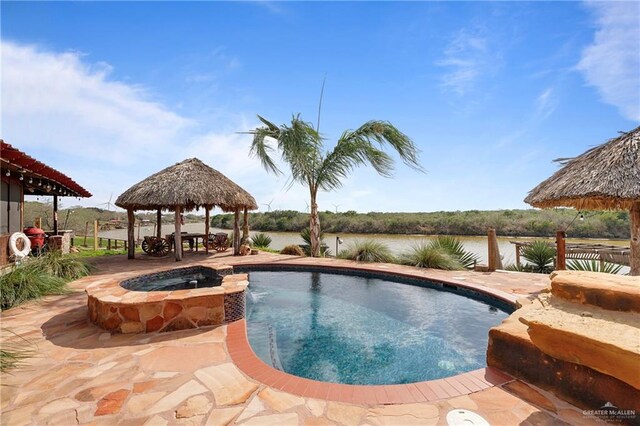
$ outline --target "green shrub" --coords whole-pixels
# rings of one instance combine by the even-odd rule
[[[357,240],[350,244],[348,248],[340,252],[338,258],[354,260],[360,262],[379,262],[392,263],[396,260],[387,246],[374,240],[369,240],[359,241]]]
[[[22,366],[24,358],[25,359],[34,355],[34,351],[28,347],[31,346],[30,342],[9,330],[4,330],[3,333],[9,332],[15,336],[15,338],[9,339],[5,338],[1,348],[0,349],[0,372],[6,372],[12,369]]]
[[[567,269],[572,270],[584,271],[597,272],[616,274],[622,270],[623,266],[621,265],[605,262],[601,265],[599,261],[593,260],[572,260],[567,261]]]
[[[527,262],[532,272],[541,273],[549,273],[553,271],[554,267],[553,265],[556,254],[556,249],[545,240],[535,240],[529,245],[524,247],[522,254],[522,256]]]
[[[264,233],[259,233],[254,235],[254,236],[250,238],[251,242],[254,247],[269,247],[272,242],[272,238],[266,234]]]
[[[25,264],[13,267],[11,271],[5,274],[0,277],[0,307],[2,310],[10,308],[31,299],[37,299],[48,294],[63,294],[66,290],[66,281],[62,278],[48,274],[37,266],[31,266],[30,262]]]
[[[460,239],[453,236],[442,235],[437,237],[436,239],[430,243],[435,247],[440,247],[448,253],[458,260],[458,261],[464,268],[469,269],[473,268],[480,259],[475,253],[465,250],[464,246]]]
[[[73,255],[64,255],[59,251],[51,251],[44,255],[31,259],[24,266],[39,270],[46,274],[61,278],[66,281],[71,281],[80,278],[89,274],[90,270],[89,266],[77,256]]]
[[[462,265],[455,256],[449,253],[443,248],[432,242],[423,242],[414,246],[411,250],[402,254],[399,259],[401,264],[425,268],[431,268],[447,270],[460,270],[464,269]]]
[[[285,247],[280,251],[280,254],[290,255],[301,256],[305,256],[305,254],[301,247],[297,245],[289,245]]]

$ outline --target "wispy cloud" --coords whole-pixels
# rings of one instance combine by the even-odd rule
[[[597,28],[593,42],[583,50],[581,59],[576,68],[582,72],[588,84],[596,88],[604,102],[616,106],[622,115],[631,120],[640,121],[640,40],[640,3],[632,1],[627,2],[619,1],[610,2],[587,2],[586,4],[592,11],[595,17]]]
[[[460,96],[464,95],[473,88],[478,79],[484,74],[492,70],[496,64],[494,55],[489,51],[488,40],[479,30],[471,31],[466,29],[462,29],[456,33],[443,52],[443,58],[437,61],[435,64],[448,70],[441,76],[441,86]]]
[[[557,106],[557,101],[554,95],[554,89],[550,87],[544,90],[536,99],[535,103],[536,115],[537,121],[542,120],[548,117],[553,113]]]

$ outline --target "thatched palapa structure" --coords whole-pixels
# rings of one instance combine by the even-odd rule
[[[128,213],[128,231],[129,247],[128,258],[134,258],[134,210],[156,210],[158,219],[157,236],[161,237],[161,214],[162,210],[175,212],[175,244],[177,248],[181,247],[181,225],[180,216],[182,212],[187,212],[201,207],[205,208],[205,234],[209,234],[209,210],[215,207],[220,207],[223,211],[235,213],[234,232],[234,254],[238,254],[240,242],[239,221],[240,210],[244,211],[246,228],[246,218],[248,210],[254,210],[258,207],[254,198],[242,188],[221,173],[205,164],[196,158],[192,158],[163,169],[131,187],[118,197],[115,203],[118,207],[126,209]],[[176,249],[176,260],[181,260],[182,252]]]
[[[578,157],[561,160],[563,167],[532,190],[524,201],[535,207],[546,208],[562,206],[575,208],[579,210],[612,210],[621,209],[630,210],[631,234],[631,257],[630,262],[632,275],[640,275],[640,127],[587,151]]]

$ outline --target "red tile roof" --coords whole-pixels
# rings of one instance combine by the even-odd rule
[[[9,171],[23,174],[25,178],[32,178],[37,180],[41,185],[34,183],[32,189],[32,194],[37,195],[64,195],[65,190],[67,196],[80,197],[90,197],[93,195],[66,175],[26,154],[0,139],[0,157],[2,168],[2,173]],[[56,185],[56,191],[46,189],[46,184]]]

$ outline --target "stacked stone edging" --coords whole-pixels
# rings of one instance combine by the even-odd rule
[[[490,330],[487,357],[487,364],[549,391],[573,404],[588,410],[596,410],[609,402],[621,409],[640,411],[640,320],[634,309],[635,301],[640,295],[640,287],[634,278],[591,273],[559,272],[552,275],[551,293],[541,295],[516,311],[500,325]]]

